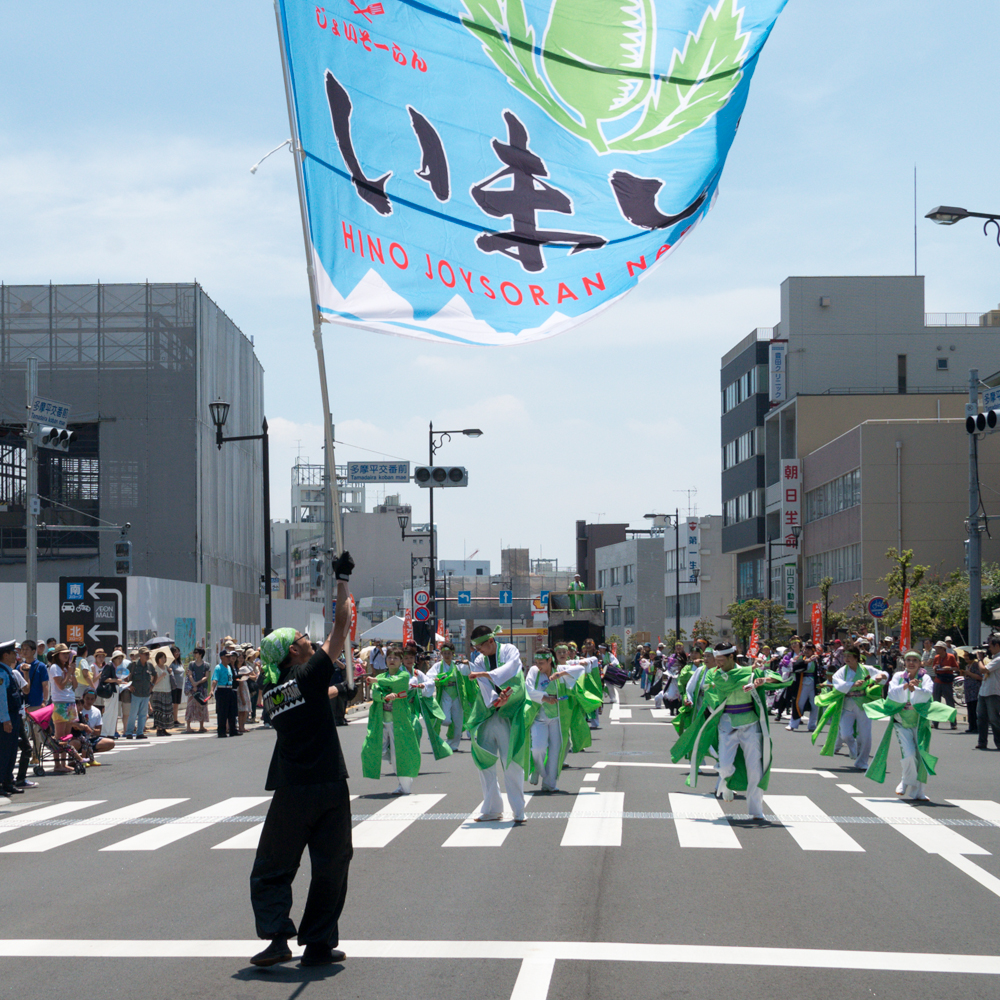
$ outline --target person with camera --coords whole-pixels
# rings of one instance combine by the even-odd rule
[[[271,943],[249,961],[262,968],[292,960],[287,941],[297,933],[291,917],[292,885],[304,851],[308,846],[312,870],[307,900],[297,931],[298,942],[305,946],[302,966],[321,966],[343,961],[346,955],[335,947],[339,944],[339,920],[346,899],[348,871],[353,854],[348,775],[330,705],[330,685],[336,656],[343,649],[350,625],[348,582],[355,562],[345,550],[332,566],[337,583],[337,608],[332,632],[314,653],[309,637],[292,628],[277,628],[262,640],[260,651],[264,707],[277,737],[264,788],[274,792],[261,834],[250,879],[250,892],[258,937]]]

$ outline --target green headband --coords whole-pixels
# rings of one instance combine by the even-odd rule
[[[495,630],[479,637],[471,640],[472,644],[478,646],[493,639],[502,632],[502,627],[498,626]]]
[[[534,654],[534,659],[544,659],[551,660],[552,658],[551,654],[544,652],[539,652]]]

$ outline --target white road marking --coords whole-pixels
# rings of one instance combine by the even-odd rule
[[[477,807],[454,833],[444,842],[443,847],[501,847],[514,825],[513,818],[479,823],[474,819],[481,814],[484,802],[480,802]],[[504,816],[513,814],[506,794],[502,794]],[[526,807],[530,802],[532,796],[529,792],[525,797]]]
[[[624,805],[624,792],[599,792],[590,788],[579,791],[563,835],[560,846],[621,846],[622,836],[622,816]]]
[[[670,713],[668,709],[663,709],[651,708],[650,713],[651,717],[655,719],[666,719],[670,718]]]
[[[219,844],[213,846],[213,850],[219,849],[234,850],[256,850],[258,846],[261,832],[265,823],[261,822]],[[350,795],[350,801],[358,799],[358,795]]]
[[[634,761],[598,761],[589,766],[598,769],[602,769],[609,766],[630,767],[643,767],[690,770],[690,764],[684,763],[638,762]],[[772,768],[771,774],[791,774],[820,776],[826,778],[832,778],[837,777],[833,773],[816,769]],[[716,767],[703,764],[698,773],[714,773]]]
[[[583,780],[585,782],[598,782],[600,775],[597,773],[591,772],[584,775]]]
[[[618,719],[632,719],[632,708],[623,708],[619,705],[611,705],[609,716],[611,721],[614,721]]]
[[[172,822],[160,825],[119,842],[102,848],[101,851],[151,851],[156,850],[209,827],[224,819],[235,815],[255,806],[269,801],[269,796],[254,796],[252,797],[233,797]]]
[[[54,818],[97,805],[103,804],[106,800],[86,800],[88,801],[65,802],[38,808],[31,811],[0,819],[0,833],[30,825],[34,823]]]
[[[131,819],[139,818],[168,807],[189,801],[185,798],[167,798],[163,799],[146,799],[134,804],[50,830],[27,839],[0,848],[1,853],[40,853],[74,842],[104,829],[112,828]]]
[[[860,797],[854,800],[885,821],[906,838],[930,854],[989,855],[988,851],[923,813],[906,802],[895,798]]]
[[[764,801],[802,849],[808,851],[864,852],[863,848],[806,796],[764,794]]]
[[[941,853],[941,857],[968,875],[995,895],[1000,897],[1000,879],[987,872],[963,855]]]
[[[1000,803],[988,800],[966,800],[946,799],[948,803],[956,806],[987,822],[1000,826]]]
[[[863,795],[863,791],[848,783],[840,783],[836,786],[850,795],[855,796]]]
[[[510,1000],[547,1000],[549,989],[554,968],[555,958],[545,955],[529,955],[522,960],[517,979]]]
[[[422,815],[444,798],[445,794],[412,794],[401,796],[380,809],[368,819],[364,820],[354,827],[352,833],[353,845],[355,849],[384,847],[405,830]]]
[[[682,848],[700,848],[741,849],[741,845],[723,809],[713,793],[704,794],[684,793],[669,793],[670,806],[679,843]]]
[[[947,953],[836,950],[689,944],[638,944],[630,942],[556,941],[500,941],[492,939],[480,941],[433,940],[342,940],[339,946],[353,959],[417,960],[422,959],[474,960],[479,959],[605,962],[638,962],[668,965],[674,964],[863,970],[874,973],[911,972],[1000,976],[1000,956]],[[208,939],[178,940],[165,937],[145,940],[63,938],[55,939],[22,939],[0,938],[0,957],[74,958],[104,958],[121,961],[139,958],[229,958],[244,960],[260,948],[259,940]],[[293,954],[300,954],[302,948],[291,943]]]

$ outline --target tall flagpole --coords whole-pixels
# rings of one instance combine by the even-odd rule
[[[322,332],[321,314],[319,310],[315,267],[308,218],[302,162],[304,154],[299,137],[292,93],[289,69],[285,47],[285,34],[279,1],[275,0],[274,6],[289,120],[306,260],[313,324],[313,338],[316,351],[323,413],[327,491],[329,498],[326,509],[333,511],[331,532],[331,517],[326,517],[324,527],[324,544],[327,551],[324,578],[325,587],[324,604],[324,617],[329,614],[331,632],[333,627],[332,600],[332,562],[329,555],[335,535],[337,553],[344,552],[344,546],[339,489],[337,482],[333,433]],[[351,642],[349,634],[345,642],[347,683],[350,690],[354,690],[354,672]]]

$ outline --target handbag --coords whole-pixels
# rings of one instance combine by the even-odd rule
[[[197,691],[194,695],[194,699],[201,705],[207,705],[209,700],[208,696]]]

